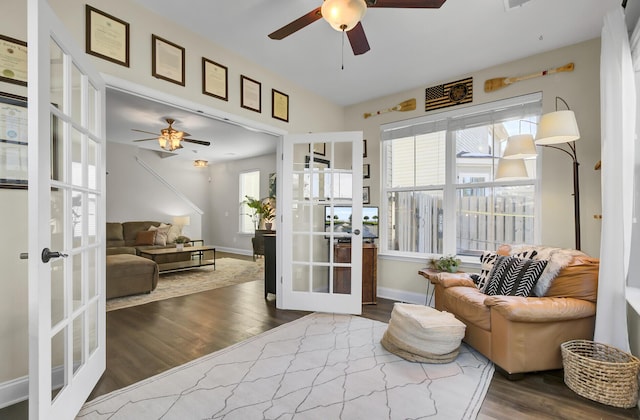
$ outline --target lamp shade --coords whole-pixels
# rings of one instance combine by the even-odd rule
[[[174,216],[173,219],[174,224],[182,226],[189,226],[190,224],[190,216]]]
[[[366,12],[367,7],[364,0],[325,0],[322,5],[321,10],[322,17],[337,31],[349,31],[359,22]]]
[[[508,138],[506,147],[502,157],[505,159],[522,159],[533,158],[537,156],[537,152],[535,146],[533,136],[530,134],[523,134],[521,135],[515,135]]]
[[[495,178],[496,181],[501,180],[501,181],[510,180],[521,180],[529,178],[525,164],[524,159],[500,159],[498,163]]]
[[[574,112],[570,110],[564,110],[562,111],[557,111],[545,114],[542,116],[539,124],[535,142],[538,145],[543,145],[572,142],[579,139],[580,135]]]

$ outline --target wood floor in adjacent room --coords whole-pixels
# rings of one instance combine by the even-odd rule
[[[303,316],[308,312],[277,310],[273,294],[265,301],[262,281],[255,281],[113,311],[107,313],[107,369],[91,394],[90,399],[129,385]],[[561,370],[543,373],[528,374],[520,381],[508,381],[496,371],[478,418],[487,419],[639,419],[640,415],[637,409],[619,409],[596,403],[578,396],[564,385]],[[384,322],[388,322],[394,301],[379,298],[377,305],[364,305],[362,316]],[[26,402],[0,411],[0,419],[27,419]]]

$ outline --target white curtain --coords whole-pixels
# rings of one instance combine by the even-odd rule
[[[636,116],[636,87],[625,17],[622,8],[617,7],[605,16],[602,34],[600,90],[601,96],[601,148],[602,223],[598,296],[598,305],[594,340],[611,345],[628,352],[629,348],[627,325],[625,292],[629,263],[632,224],[634,164],[634,143]]]

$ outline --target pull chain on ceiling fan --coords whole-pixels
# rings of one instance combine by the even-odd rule
[[[363,54],[370,50],[369,44],[362,25],[361,20],[367,9],[372,7],[381,8],[440,8],[446,0],[325,0],[321,7],[317,8],[268,35],[270,39],[281,40],[316,21],[323,17],[334,29],[347,34],[354,54],[359,55]]]

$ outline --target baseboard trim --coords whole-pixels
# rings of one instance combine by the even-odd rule
[[[28,399],[28,376],[24,376],[7,382],[0,383],[0,409],[10,406]]]
[[[216,249],[216,251],[224,252],[242,255],[251,256],[253,255],[251,250],[233,248],[214,245],[213,245]]]
[[[425,294],[401,290],[382,287],[377,287],[377,296],[383,298],[408,303],[419,304],[424,305],[426,300]]]

